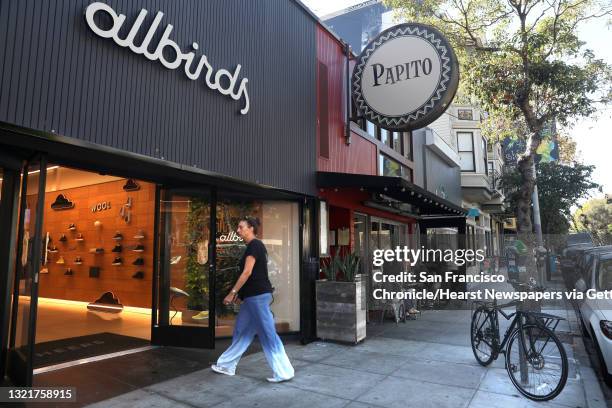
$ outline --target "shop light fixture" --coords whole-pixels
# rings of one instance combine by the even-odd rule
[[[57,166],[52,166],[47,168],[47,171],[52,170],[58,169],[61,166],[55,165]],[[28,171],[28,175],[35,174],[40,172],[40,170],[39,170]],[[4,178],[0,177],[0,182],[4,180],[2,179]]]
[[[46,168],[47,171],[52,170],[58,169],[61,166],[55,165],[57,166],[51,166]],[[40,170],[33,170],[28,172],[28,175],[35,174],[40,172]]]

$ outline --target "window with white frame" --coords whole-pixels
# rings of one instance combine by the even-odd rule
[[[487,175],[488,174],[489,174],[488,170],[487,161],[487,142],[485,138],[483,136],[482,139],[481,144],[482,148],[481,152],[483,160],[483,165],[484,163],[483,169]]]
[[[366,120],[365,123],[365,129],[368,134],[374,138],[377,138],[376,125],[372,122]]]
[[[472,109],[465,109],[459,108],[457,111],[457,116],[459,120],[473,120],[473,113]]]
[[[461,171],[468,171],[475,172],[475,161],[474,152],[473,133],[471,132],[457,132],[457,143],[460,162]]]

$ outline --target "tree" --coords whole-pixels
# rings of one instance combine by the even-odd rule
[[[396,8],[401,19],[433,25],[446,34],[455,48],[460,59],[462,80],[465,91],[477,98],[489,117],[511,125],[503,130],[526,142],[525,152],[519,156],[517,165],[520,181],[516,195],[516,210],[518,232],[530,247],[534,241],[531,214],[531,197],[535,183],[533,166],[537,148],[542,140],[542,129],[554,122],[565,125],[575,118],[594,115],[598,102],[607,103],[610,99],[611,67],[596,57],[592,51],[584,48],[584,43],[577,37],[577,28],[584,22],[612,14],[612,3],[589,0],[387,0],[387,4]]]
[[[599,245],[612,245],[612,204],[608,204],[605,198],[596,198],[588,201],[579,209],[574,214],[574,222],[576,231],[588,231],[591,235],[595,243]]]
[[[540,163],[537,167],[537,175],[542,225],[542,231],[546,236],[548,245],[556,246],[564,240],[556,239],[559,235],[566,235],[570,228],[572,217],[571,210],[577,201],[588,196],[593,190],[600,187],[597,183],[593,182],[591,178],[595,166],[583,165],[579,163],[565,164],[557,162],[549,163]],[[515,169],[509,169],[501,180],[502,187],[506,193],[506,199],[510,208],[515,207],[519,197],[517,193],[520,187],[520,173]],[[560,154],[564,154],[564,149],[560,149]]]

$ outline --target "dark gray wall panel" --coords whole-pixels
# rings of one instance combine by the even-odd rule
[[[413,179],[415,184],[437,195],[436,189],[443,188],[446,194],[446,199],[451,202],[460,206],[462,197],[461,192],[461,175],[459,166],[451,166],[445,161],[434,151],[427,147],[425,143],[426,133],[432,131],[426,128],[413,131],[413,138],[414,160],[415,166]]]
[[[114,147],[293,191],[315,194],[316,146],[315,22],[298,4],[284,0],[106,0],[116,11],[129,17],[125,25],[128,29],[140,10],[145,7],[149,13],[141,31],[143,36],[157,10],[165,13],[157,38],[168,23],[174,26],[171,37],[185,52],[194,40],[200,44],[198,55],[206,54],[213,67],[233,70],[239,62],[242,66],[241,76],[249,78],[248,89],[251,105],[248,115],[238,113],[243,104],[208,88],[203,75],[195,82],[185,76],[182,64],[177,70],[168,70],[158,61],[152,61],[93,33],[84,20],[84,9],[91,1],[59,0],[0,0],[0,121]]]

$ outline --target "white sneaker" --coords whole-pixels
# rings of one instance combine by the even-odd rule
[[[235,371],[215,364],[214,363],[211,367],[212,370],[217,373],[226,375],[230,376],[234,376],[235,375]]]
[[[289,381],[295,376],[290,376],[292,377],[285,378],[281,378],[275,377],[267,378],[267,381],[273,383],[277,383]]]

